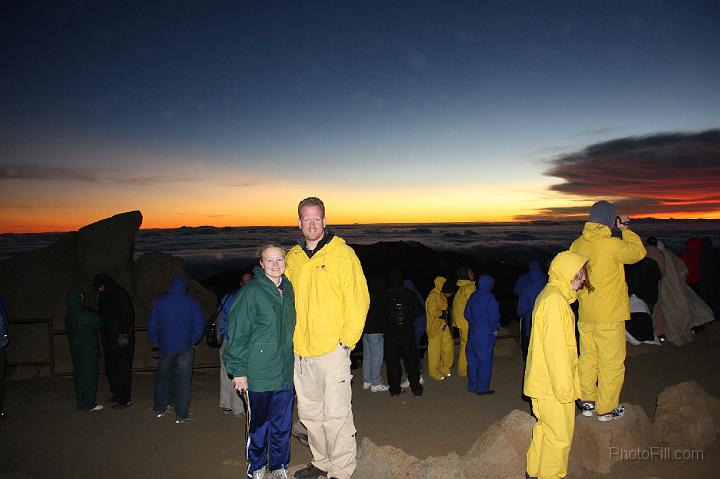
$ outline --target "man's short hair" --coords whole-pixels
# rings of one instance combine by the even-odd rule
[[[325,218],[325,209],[323,201],[316,197],[309,197],[302,200],[298,205],[298,217],[301,218],[301,210],[305,207],[316,206],[321,209],[322,217]]]

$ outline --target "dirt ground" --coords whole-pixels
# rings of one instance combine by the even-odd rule
[[[53,385],[47,378],[9,382],[6,403],[7,417],[0,421],[0,479],[83,478],[243,478],[243,421],[223,414],[218,407],[218,369],[207,369],[194,372],[191,409],[196,419],[179,426],[170,418],[155,419],[152,409],[153,375],[148,373],[134,375],[134,405],[124,410],[106,409],[98,414],[75,411],[71,378],[58,378]],[[424,396],[417,398],[408,393],[395,400],[386,393],[373,393],[362,390],[362,370],[355,370],[353,405],[358,436],[366,436],[379,445],[394,445],[419,458],[451,452],[465,453],[482,431],[513,409],[529,410],[528,404],[521,399],[522,362],[519,351],[512,357],[495,358],[493,384],[497,392],[494,396],[477,397],[466,392],[464,380],[456,375],[443,382],[427,381]],[[642,405],[652,418],[656,398],[664,387],[688,380],[695,380],[714,396],[720,397],[720,377],[718,373],[719,343],[713,343],[701,334],[694,343],[682,348],[669,345],[647,354],[630,354],[622,401]],[[663,461],[629,461],[617,464],[609,475],[586,473],[583,478],[717,478],[720,464],[720,443],[716,442],[707,449],[702,460],[677,462]],[[309,451],[293,438],[291,465],[306,464],[311,458]],[[101,377],[98,400],[109,397],[106,381]]]

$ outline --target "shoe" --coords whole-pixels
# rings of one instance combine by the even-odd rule
[[[370,387],[370,391],[374,393],[377,392],[382,392],[387,391],[389,390],[389,386],[382,383],[381,383],[377,385],[373,385]]]
[[[525,479],[539,479],[535,476],[530,476],[526,471],[525,475]]]
[[[419,380],[419,384],[422,385],[424,385],[424,380],[422,375],[421,375]]]
[[[577,405],[580,410],[582,415],[586,417],[592,417],[595,411],[595,403],[592,401],[578,401]]]
[[[91,412],[95,412],[102,411],[104,408],[104,406],[99,404],[97,405],[96,405],[88,411]]]
[[[222,413],[226,415],[228,415],[232,413],[232,408],[222,408]]]
[[[116,410],[123,409],[130,407],[132,405],[132,401],[131,400],[124,403],[117,403],[111,406],[112,408]]]
[[[169,414],[173,409],[171,406],[167,406],[165,410],[164,411],[158,410],[155,411],[156,415],[156,416],[158,419],[163,417]]]
[[[601,422],[606,422],[623,418],[625,411],[624,405],[619,405],[608,413],[604,414],[598,414],[597,420]]]
[[[402,383],[401,381],[400,387],[403,388],[408,388],[410,385],[409,379],[406,378]]]
[[[271,471],[270,472],[269,479],[289,479],[288,470],[283,468],[284,469],[279,469]]]
[[[254,479],[266,479],[266,469],[264,466],[263,468],[253,471],[252,474],[251,478]],[[269,476],[272,477],[274,476]]]
[[[474,394],[481,396],[484,395],[491,395],[495,393],[495,391],[491,389],[488,390],[483,392],[478,392]]]
[[[314,464],[310,463],[304,468],[299,470],[294,473],[294,477],[297,479],[313,479],[321,477],[327,477],[327,472],[317,468]]]
[[[193,413],[188,413],[188,415],[184,418],[177,418],[175,422],[177,423],[175,424],[182,424],[195,418],[194,417],[192,414]]]
[[[452,374],[453,373],[449,372],[445,374],[445,377],[449,377],[448,378],[452,376]]]
[[[366,390],[370,388],[371,387],[371,383],[367,382],[363,382],[363,389]]]
[[[665,335],[662,335],[658,336],[658,340],[661,344],[662,343],[666,342],[666,337]]]

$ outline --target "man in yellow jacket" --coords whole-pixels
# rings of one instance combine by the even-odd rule
[[[467,376],[467,364],[466,349],[469,325],[464,315],[465,308],[468,300],[476,288],[474,271],[467,266],[463,266],[458,269],[457,275],[458,279],[456,283],[458,290],[455,294],[452,304],[452,322],[453,326],[459,328],[460,346],[458,357],[458,374],[463,377]]]
[[[452,290],[445,277],[437,276],[434,280],[435,287],[430,292],[425,302],[427,322],[426,332],[428,337],[428,375],[435,380],[443,380],[451,375],[450,370],[453,366],[454,354],[454,346],[448,314],[448,299],[452,294]]]
[[[576,298],[576,291],[587,285],[586,258],[568,250],[557,255],[551,263],[548,282],[537,298],[532,315],[532,325],[524,382],[524,394],[532,399],[532,406],[537,422],[533,429],[532,441],[527,453],[527,477],[547,479],[563,478],[567,475],[568,459],[573,436],[575,416],[575,400],[580,397],[580,385],[578,375],[578,361],[575,334],[575,317],[570,305]]]
[[[580,351],[579,368],[582,396],[579,405],[583,415],[590,416],[597,411],[597,419],[603,422],[623,418],[624,408],[619,402],[620,394],[624,380],[626,350],[625,345],[625,321],[630,319],[629,298],[624,270],[624,264],[633,264],[644,258],[646,251],[639,236],[628,228],[629,220],[626,215],[616,216],[616,206],[606,201],[598,201],[591,208],[589,220],[585,225],[581,236],[572,243],[570,250],[588,258],[589,281],[595,291],[589,292],[583,290],[579,294],[579,313]],[[610,230],[615,225],[621,232],[622,238],[613,237]]]
[[[355,432],[351,404],[351,381],[350,352],[361,337],[369,305],[369,295],[365,277],[355,252],[339,237],[326,230],[325,206],[319,198],[310,197],[301,201],[298,207],[298,225],[304,236],[304,244],[293,247],[286,256],[286,274],[295,289],[296,323],[293,339],[295,356],[294,382],[298,403],[298,417],[307,429],[308,438],[313,460],[308,466],[294,473],[297,479],[313,479],[319,477],[349,479],[356,468],[356,449]]]

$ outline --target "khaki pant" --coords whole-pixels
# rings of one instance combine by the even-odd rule
[[[432,336],[428,336],[428,348],[427,352],[428,358],[428,373],[432,379],[439,380],[443,379],[449,373],[453,365],[454,357],[454,344],[450,328],[446,327],[439,333]]]
[[[225,368],[222,356],[228,341],[223,341],[223,342],[219,350],[220,364],[220,394],[219,407],[232,409],[233,415],[239,415],[244,413],[244,406],[242,401],[235,389],[232,381],[228,376],[228,374]]]
[[[531,443],[527,453],[527,471],[529,476],[541,479],[556,479],[563,478],[567,475],[569,454],[573,437],[575,417],[575,402],[562,403],[552,400],[538,399],[532,398],[533,411],[538,420],[533,429]]]
[[[581,389],[581,400],[590,401],[596,401],[595,411],[599,415],[611,412],[619,403],[620,394],[624,381],[625,368],[624,363],[626,355],[625,322],[615,322],[603,324],[578,322],[578,328],[580,335],[579,378]]]
[[[309,446],[313,455],[313,464],[320,469],[328,472],[328,476],[332,476],[341,479],[349,479],[356,468],[356,431],[354,425],[351,404],[351,373],[349,352],[338,345],[334,350],[322,356],[312,357],[300,357],[295,354],[294,373],[294,383],[298,404],[298,417],[307,429]]]

